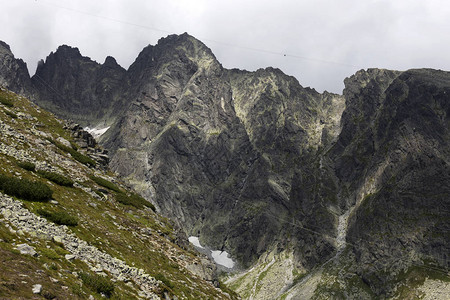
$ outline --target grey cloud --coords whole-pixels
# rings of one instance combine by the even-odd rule
[[[352,74],[359,68],[380,67],[395,69],[406,69],[416,67],[450,68],[450,54],[447,50],[450,44],[449,25],[450,6],[439,0],[422,1],[418,0],[369,0],[365,1],[347,0],[336,1],[328,0],[305,1],[283,0],[279,1],[195,0],[186,1],[164,0],[145,1],[141,0],[117,1],[21,0],[10,1],[0,0],[2,9],[0,13],[0,39],[10,44],[16,56],[25,59],[32,74],[38,60],[45,57],[63,43],[78,47],[82,54],[100,62],[108,55],[114,56],[123,67],[128,67],[146,45],[156,43],[159,38],[171,33],[181,33],[186,31],[206,43],[225,67],[253,70],[269,66],[278,67],[288,74],[296,77],[302,85],[341,93],[343,86],[343,79]]]

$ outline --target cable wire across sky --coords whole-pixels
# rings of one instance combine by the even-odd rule
[[[309,61],[317,63],[328,64],[337,66],[348,67],[354,69],[361,69],[364,67],[351,64],[319,58],[308,57],[300,55],[293,53],[289,53],[279,52],[271,50],[259,48],[240,45],[208,38],[199,36],[195,36],[202,41],[209,42],[224,46],[256,52],[280,56],[288,59],[291,58]],[[51,6],[62,9],[72,12],[117,23],[122,24],[127,26],[131,26],[153,31],[158,32],[165,34],[175,34],[172,31],[151,26],[148,26],[127,21],[95,14],[89,12],[71,8],[45,0],[35,0],[36,2]]]

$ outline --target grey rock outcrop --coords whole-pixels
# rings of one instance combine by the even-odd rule
[[[15,248],[22,254],[34,256],[36,256],[38,255],[34,248],[31,246],[27,244],[20,244]]]
[[[392,291],[394,278],[400,273],[405,271],[412,265],[421,264],[423,260],[429,260],[442,267],[449,268],[450,238],[448,231],[450,227],[449,218],[450,196],[450,130],[448,117],[450,110],[450,72],[422,69],[399,73],[375,70],[357,74],[348,81],[360,81],[365,76],[370,77],[368,84],[356,92],[347,89],[348,98],[355,101],[348,104],[356,111],[355,106],[364,105],[368,108],[363,119],[355,122],[354,115],[343,115],[344,128],[351,126],[357,127],[344,151],[347,155],[340,155],[346,162],[338,161],[336,169],[342,186],[347,190],[349,196],[344,204],[352,205],[356,201],[356,207],[349,220],[348,241],[358,246],[354,249],[362,278],[375,290],[376,294],[389,296]],[[386,275],[375,270],[388,270]],[[373,98],[358,96],[368,94]],[[359,109],[359,113],[364,113],[364,109]]]
[[[35,96],[35,101],[42,107],[55,112],[61,117],[75,120],[85,126],[97,121],[111,122],[110,118],[114,110],[120,110],[124,104],[116,105],[120,100],[123,85],[126,85],[125,76],[126,71],[118,65],[114,58],[108,56],[104,63],[100,64],[87,57],[83,57],[80,53],[78,49],[63,45],[49,55],[44,62],[39,63],[35,74],[31,79],[33,84],[39,92]]]
[[[23,60],[15,58],[8,44],[0,40],[0,85],[6,88],[19,94],[26,95],[30,95],[33,91],[32,85],[26,64]]]
[[[108,167],[109,159],[108,150],[107,150],[100,146],[92,135],[92,134],[83,129],[79,124],[71,123],[67,123],[63,128],[70,130],[76,144],[80,149],[81,152],[87,155],[95,161],[97,162],[99,167],[104,168]],[[69,142],[69,147],[73,147],[70,144]]]
[[[40,284],[36,284],[32,286],[32,290],[33,294],[40,294],[42,291],[42,285]]]

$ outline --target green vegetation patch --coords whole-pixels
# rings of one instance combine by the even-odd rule
[[[112,282],[107,278],[97,275],[93,275],[86,273],[83,272],[78,275],[84,284],[99,293],[101,293],[107,296],[108,297],[110,297],[114,291],[114,283]]]
[[[153,204],[146,200],[144,198],[137,194],[133,193],[131,195],[127,195],[121,193],[116,195],[116,200],[121,203],[125,205],[130,205],[135,207],[139,209],[141,209],[145,206],[150,207],[155,213],[156,209]]]
[[[53,192],[49,186],[41,182],[37,182],[8,176],[0,174],[0,190],[9,195],[17,197],[25,200],[43,202],[47,201],[52,198]]]
[[[19,161],[18,160],[17,165],[20,167],[28,171],[30,171],[34,172],[35,170],[35,164],[30,162],[23,161]]]
[[[118,193],[123,193],[123,192],[118,186],[111,182],[103,178],[95,176],[90,176],[90,179],[94,181],[96,183],[101,186],[109,189]]]
[[[4,96],[6,95],[0,94],[0,103],[8,107],[12,107],[14,106],[13,102],[9,99]]]
[[[52,249],[44,248],[42,247],[38,249],[40,254],[44,256],[49,259],[53,260],[57,260],[61,258],[61,257],[57,252]],[[52,265],[56,267],[56,265],[52,264]]]
[[[72,180],[66,177],[56,173],[48,171],[40,170],[38,170],[37,173],[41,176],[59,185],[63,186],[72,187],[74,183]]]
[[[76,217],[72,216],[66,212],[62,211],[55,211],[57,212],[50,211],[43,209],[39,209],[38,208],[37,213],[45,218],[50,221],[59,225],[75,226],[78,225],[78,221]]]
[[[76,160],[86,165],[91,166],[95,166],[96,164],[94,160],[87,156],[80,153],[71,147],[66,146],[58,142],[51,139],[49,139],[50,142],[63,151],[68,153]]]
[[[4,111],[6,115],[10,116],[11,118],[16,119],[18,117],[16,113],[15,115],[15,113],[8,110],[6,110]]]
[[[160,273],[159,273],[155,275],[155,279],[162,282],[165,286],[171,289],[175,288],[174,287],[174,284],[162,274]]]

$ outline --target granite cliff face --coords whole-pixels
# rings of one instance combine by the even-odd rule
[[[87,57],[83,57],[78,49],[63,45],[49,55],[44,62],[40,62],[35,74],[31,79],[34,86],[38,91],[35,95],[36,101],[44,108],[57,112],[62,117],[75,120],[81,124],[95,126],[101,124],[105,127],[110,125],[126,104],[121,102],[123,87],[127,85],[126,78],[126,70],[119,66],[113,57],[107,57],[104,63],[100,64]]]
[[[0,41],[0,85],[3,86],[20,94],[27,94],[32,93],[33,89],[27,67],[25,62],[20,59],[16,59],[10,49],[9,45],[2,41]]]
[[[364,76],[371,78],[365,88],[352,92],[352,83],[348,83],[347,98],[356,100],[354,106],[364,105],[359,95],[378,95],[375,101],[370,101],[373,107],[368,109],[362,123],[354,114],[343,115],[343,123],[357,128],[345,150],[354,159],[338,163],[336,170],[341,183],[349,194],[347,204],[356,205],[349,220],[348,241],[356,246],[354,250],[359,267],[357,272],[373,287],[377,294],[389,295],[396,275],[407,270],[412,265],[422,265],[423,261],[428,259],[444,267],[449,268],[450,243],[448,232],[449,228],[450,186],[449,144],[450,138],[448,115],[450,111],[450,73],[442,71],[424,69],[407,71],[403,73],[374,70],[357,74],[352,79],[360,83]],[[388,270],[386,275],[374,270]],[[342,145],[347,142],[343,138]],[[370,98],[364,96],[365,101]]]
[[[243,268],[255,266],[244,275],[229,279],[231,286],[246,298],[269,299],[284,297],[288,299],[321,297],[364,298],[401,296],[409,297],[418,291],[412,284],[414,276],[434,276],[433,268],[446,274],[450,241],[447,233],[449,228],[449,105],[450,73],[442,71],[422,69],[402,72],[376,69],[362,70],[346,79],[343,96],[302,87],[296,79],[272,67],[252,72],[224,69],[205,45],[187,34],[160,39],[157,45],[145,47],[127,71],[108,58],[102,66],[81,55],[76,48],[62,46],[41,64],[32,80],[36,102],[61,115],[86,125],[111,126],[99,140],[111,153],[110,167],[174,221],[189,235],[199,236],[202,243],[217,249],[227,250]],[[15,83],[14,77],[3,75],[10,82]]]
[[[113,151],[112,168],[122,176],[132,182],[145,194],[156,201],[161,210],[179,222],[188,234],[199,235],[204,243],[219,249],[226,249],[246,267],[278,240],[283,241],[282,233],[290,227],[281,217],[291,214],[290,191],[295,169],[305,155],[309,155],[332,140],[337,131],[339,117],[328,118],[326,108],[337,115],[343,107],[343,98],[336,95],[321,95],[313,90],[304,88],[294,79],[275,69],[267,69],[252,73],[235,70],[224,70],[207,47],[197,40],[187,35],[169,37],[160,41],[157,46],[149,46],[143,50],[129,70],[130,82],[138,82],[128,93],[129,99],[133,99],[126,114],[107,132],[103,141],[105,146]],[[332,107],[333,101],[340,105]]]

